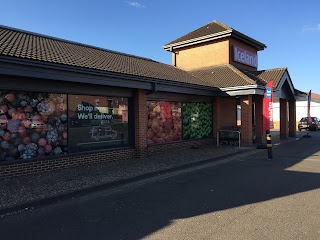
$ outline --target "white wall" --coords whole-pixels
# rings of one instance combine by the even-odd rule
[[[307,101],[297,101],[296,104],[296,120],[298,121],[303,117],[307,117]],[[312,102],[311,101],[310,108],[310,114],[312,117],[316,117],[320,118],[320,103]],[[279,106],[279,102],[274,102],[273,105],[273,117],[274,121],[280,121],[280,115]]]

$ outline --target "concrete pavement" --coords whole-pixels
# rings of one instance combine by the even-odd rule
[[[157,175],[165,174],[170,171],[175,171],[179,169],[192,167],[214,161],[218,161],[245,153],[253,153],[266,150],[257,150],[254,146],[249,148],[229,146],[219,146],[211,145],[209,146],[204,146],[198,149],[189,149],[167,152],[142,159],[133,159],[105,164],[84,166],[76,168],[62,170],[36,174],[13,178],[3,180],[0,185],[0,214],[5,214],[10,212],[45,204],[77,196],[131,182]],[[272,132],[274,146],[292,141],[294,141],[306,133],[298,132],[297,138],[289,138],[283,141],[278,138],[279,134],[276,130]]]
[[[274,149],[274,161],[268,161],[265,157],[265,150],[256,150],[251,155],[247,152],[198,165],[168,172],[139,180],[111,189],[104,189],[79,197],[13,214],[8,214],[0,219],[0,236],[5,239],[75,239],[181,239],[185,240],[202,239],[252,240],[259,239],[274,239],[293,240],[308,239],[315,240],[320,239],[319,225],[320,176],[320,132],[311,133],[312,138],[302,138],[280,143]]]

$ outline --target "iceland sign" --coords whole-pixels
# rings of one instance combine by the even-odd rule
[[[274,128],[273,123],[273,81],[269,81],[266,86],[263,100],[263,131],[269,130]]]
[[[240,63],[251,66],[257,68],[258,64],[258,58],[257,54],[255,54],[246,50],[243,49],[236,46],[233,46],[233,51],[234,49],[233,56],[233,60]]]

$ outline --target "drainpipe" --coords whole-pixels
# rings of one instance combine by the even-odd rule
[[[170,53],[171,51],[174,55],[173,56],[173,66],[177,67],[176,66],[176,54],[177,53],[173,52],[173,48],[171,45],[170,49]]]

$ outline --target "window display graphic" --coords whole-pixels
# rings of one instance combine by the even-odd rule
[[[111,127],[111,126],[106,127],[94,126],[93,126],[90,131],[91,137],[97,141],[99,141],[101,139],[105,139],[109,138],[114,139],[117,137],[118,133],[118,132],[113,130]]]
[[[147,142],[149,145],[152,144],[163,143],[168,142],[177,141],[182,139],[182,130],[181,107],[181,102],[165,102],[147,101],[148,109],[148,119]]]
[[[69,131],[70,135],[69,139],[70,151],[73,152],[103,149],[118,145],[128,144],[128,98],[97,96],[75,95],[69,95],[69,121],[70,127]]]
[[[183,138],[184,140],[191,139],[199,139],[208,137],[212,135],[212,107],[211,103],[184,103],[183,106]]]
[[[19,91],[0,91],[0,160],[7,161],[19,159],[29,159],[44,156],[57,155],[67,153],[67,139],[68,135],[67,116],[67,98],[65,94],[51,93],[23,92]]]

